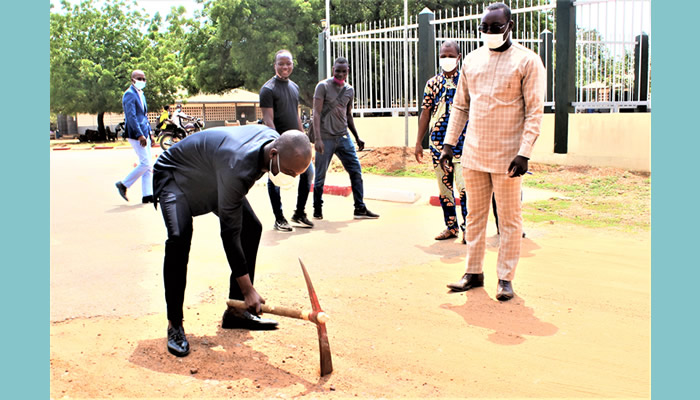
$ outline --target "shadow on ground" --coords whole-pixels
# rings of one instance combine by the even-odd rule
[[[187,335],[192,350],[187,357],[178,358],[167,353],[165,337],[140,341],[128,361],[143,368],[160,373],[181,375],[204,381],[250,381],[262,388],[280,389],[300,385],[305,389],[299,396],[325,391],[322,386],[330,376],[319,377],[317,382],[312,382],[271,364],[267,355],[253,349],[245,343],[253,338],[248,331],[234,330],[225,330],[220,327],[215,336],[205,336]]]
[[[542,321],[535,317],[533,309],[525,306],[525,301],[517,294],[511,301],[503,302],[490,298],[484,288],[476,288],[466,292],[466,301],[463,305],[444,304],[439,307],[455,312],[464,319],[467,325],[481,327],[492,331],[488,336],[488,340],[496,344],[507,345],[516,345],[524,343],[527,336],[552,336],[558,331],[557,327],[550,323]]]

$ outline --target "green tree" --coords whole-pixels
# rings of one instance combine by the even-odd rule
[[[402,19],[404,15],[404,0],[357,0],[353,1],[341,0],[331,0],[330,5],[331,23],[335,26],[343,26],[389,19],[400,18]],[[423,1],[408,1],[408,15],[414,17],[416,16],[425,8],[437,13],[437,11],[468,8],[472,5],[487,3],[492,3],[488,0],[425,0]],[[325,8],[325,2],[321,5]]]
[[[205,92],[218,93],[241,86],[256,91],[274,74],[273,63],[275,53],[281,49],[288,49],[294,55],[295,63],[292,79],[300,86],[300,96],[302,104],[311,105],[314,89],[317,82],[317,35],[320,31],[320,20],[324,11],[323,0],[212,0],[205,6],[205,13],[208,18],[196,32],[192,32],[185,62],[189,83]]]
[[[97,9],[91,0],[85,0],[75,7],[63,0],[61,4],[63,13],[51,12],[50,17],[50,106],[52,112],[67,114],[82,113],[97,114],[99,133],[104,133],[104,112],[122,112],[121,100],[123,93],[129,86],[131,72],[135,69],[145,70],[148,78],[148,85],[145,94],[150,110],[156,110],[166,104],[172,103],[182,75],[182,68],[153,25],[158,22],[159,15],[149,22],[144,15],[133,9],[136,3],[128,4],[121,0],[106,2],[101,9]]]
[[[583,101],[596,101],[599,89],[603,89],[612,85],[611,78],[614,60],[610,50],[600,32],[595,29],[586,29],[577,27],[576,65],[577,69],[576,74],[576,86],[583,90]]]

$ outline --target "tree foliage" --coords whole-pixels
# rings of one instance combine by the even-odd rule
[[[320,21],[323,10],[322,0],[213,0],[206,5],[205,12],[207,18],[198,31],[193,33],[187,50],[187,72],[190,82],[197,88],[205,92],[219,93],[241,86],[255,92],[274,74],[273,63],[275,53],[281,49],[287,49],[293,54],[295,63],[292,79],[299,84],[302,103],[310,105],[317,80],[317,36],[320,31]]]
[[[353,1],[341,0],[331,0],[330,4],[331,24],[341,26],[398,18],[403,18],[404,14],[404,0],[357,0]],[[421,1],[408,1],[408,16],[417,16],[422,10],[426,8],[436,13],[441,10],[449,10],[459,8],[468,7],[471,5],[482,4],[491,1],[485,0],[425,0]]]
[[[105,2],[101,9],[96,8],[92,0],[84,0],[75,7],[62,0],[63,13],[51,12],[50,17],[50,104],[52,112],[71,114],[80,112],[100,115],[106,112],[122,112],[121,97],[130,84],[130,74],[135,69],[144,70],[149,81],[145,93],[150,110],[156,110],[163,105],[172,103],[181,79],[182,67],[172,49],[167,44],[171,38],[177,36],[176,32],[159,33],[155,27],[160,17],[156,15],[152,21],[135,9],[135,4],[128,4],[121,0]]]
[[[255,92],[274,74],[273,64],[275,52],[287,48],[295,57],[295,66],[292,79],[299,84],[301,103],[310,106],[318,74],[318,35],[321,31],[320,21],[325,17],[325,0],[207,0],[201,14],[187,19],[184,7],[173,7],[164,20],[158,13],[151,17],[139,11],[136,0],[105,1],[101,9],[96,8],[93,0],[84,0],[75,7],[62,0],[62,13],[51,11],[50,20],[51,111],[70,114],[78,112],[98,114],[105,112],[121,112],[121,96],[130,83],[131,70],[141,69],[146,72],[148,83],[145,93],[150,109],[155,110],[166,104],[173,104],[177,90],[184,89],[191,95],[201,92],[218,94],[241,86]],[[403,0],[330,0],[331,21],[335,27],[404,17]],[[435,11],[480,4],[487,0],[427,0],[419,2],[409,1],[409,15],[415,16],[425,8]]]

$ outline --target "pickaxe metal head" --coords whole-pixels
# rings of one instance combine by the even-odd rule
[[[319,347],[320,352],[321,376],[329,375],[333,370],[331,355],[328,337],[325,324],[330,318],[321,308],[316,294],[307,271],[303,262],[299,259],[309,293],[312,307],[311,311],[262,304],[261,308],[263,313],[270,313],[276,315],[293,318],[307,320],[316,324],[318,333]],[[228,306],[243,310],[247,309],[245,302],[237,299],[230,299],[226,301]]]
[[[323,376],[330,374],[333,370],[331,354],[327,331],[325,325],[325,321],[321,321],[315,317],[321,314],[325,314],[321,308],[319,302],[308,273],[302,260],[299,258],[300,263],[308,289],[312,308],[313,320],[316,324],[318,333],[320,358],[320,375]]]

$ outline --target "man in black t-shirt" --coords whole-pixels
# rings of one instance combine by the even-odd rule
[[[281,134],[288,130],[296,130],[305,131],[298,113],[299,91],[298,85],[289,79],[293,69],[293,55],[287,50],[281,50],[276,53],[274,65],[275,75],[263,85],[260,91],[260,106],[262,111],[264,124]],[[298,189],[296,209],[291,221],[303,227],[312,228],[313,224],[306,216],[305,209],[314,173],[313,163],[300,177]],[[281,231],[289,232],[293,229],[283,215],[280,192],[280,188],[268,180],[268,191],[275,219],[274,229]]]

